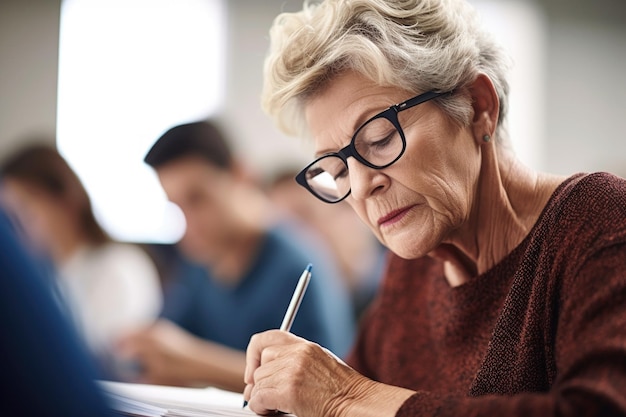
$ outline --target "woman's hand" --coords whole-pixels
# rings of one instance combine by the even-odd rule
[[[407,390],[383,385],[370,380],[359,374],[327,350],[314,343],[305,340],[287,332],[276,330],[272,330],[252,336],[247,350],[244,395],[251,410],[262,415],[274,414],[278,411],[292,413],[300,417],[333,417],[374,415],[380,417],[387,415],[392,416],[399,407],[412,392]]]

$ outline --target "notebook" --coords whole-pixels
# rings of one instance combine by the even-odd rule
[[[243,400],[242,394],[214,388],[189,388],[106,381],[99,382],[109,401],[110,406],[116,413],[129,416],[152,417],[244,417],[257,416],[253,411],[242,408]]]

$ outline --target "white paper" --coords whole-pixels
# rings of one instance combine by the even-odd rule
[[[107,381],[100,381],[100,384],[111,400],[111,406],[118,411],[129,415],[175,417],[244,417],[257,416],[252,411],[242,408],[243,400],[243,394],[212,388],[187,388],[155,385],[126,383]]]

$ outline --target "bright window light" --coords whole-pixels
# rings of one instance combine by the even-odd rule
[[[61,10],[57,130],[57,144],[60,151],[79,175],[91,197],[95,213],[102,226],[116,239],[137,242],[173,243],[183,235],[185,224],[183,215],[176,206],[168,202],[155,174],[143,161],[143,157],[157,138],[166,130],[174,125],[204,118],[216,112],[222,101],[225,69],[224,9],[221,0],[63,0]]]

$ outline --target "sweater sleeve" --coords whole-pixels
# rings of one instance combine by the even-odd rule
[[[370,367],[368,363],[367,358],[373,355],[368,355],[368,351],[376,348],[375,338],[372,338],[369,331],[374,328],[375,325],[372,319],[375,311],[377,310],[376,306],[379,300],[375,300],[370,307],[364,314],[359,324],[356,342],[353,344],[352,349],[347,357],[346,362],[347,364],[360,373],[368,378],[375,379],[375,373]],[[370,341],[370,343],[365,343],[366,339]]]
[[[521,393],[509,396],[488,395],[477,397],[443,397],[427,392],[419,391],[407,400],[397,413],[397,417],[434,416],[442,417],[481,416],[501,415],[513,417],[530,415],[535,417],[550,416],[572,417],[579,416],[626,416],[626,247],[623,243],[604,242],[580,267],[561,282],[557,321],[557,331],[554,350],[557,376],[549,391],[542,393]]]

